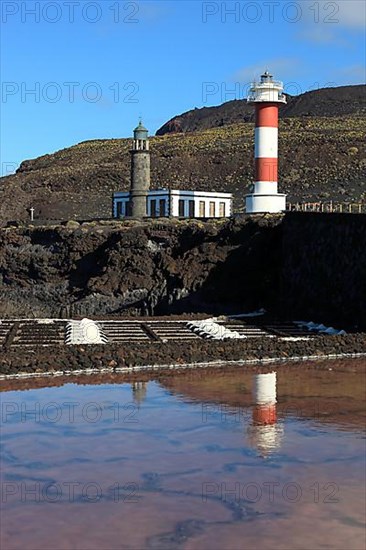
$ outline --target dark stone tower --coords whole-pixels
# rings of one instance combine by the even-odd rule
[[[147,195],[150,188],[150,157],[148,131],[143,125],[140,119],[139,125],[135,128],[134,133],[133,147],[131,151],[131,177],[130,200],[130,216],[137,218],[141,218],[147,216]]]

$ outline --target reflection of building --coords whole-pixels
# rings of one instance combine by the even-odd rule
[[[137,404],[139,409],[141,404],[145,401],[146,397],[147,389],[147,383],[145,382],[133,382],[132,385],[132,390],[133,402]]]
[[[261,455],[266,456],[280,447],[283,431],[283,427],[277,423],[276,405],[277,401],[276,396],[276,372],[270,372],[272,373],[254,375],[253,382],[253,397],[254,403],[252,415],[252,424],[249,429],[249,440],[252,447],[256,448]]]
[[[168,189],[162,189],[150,190],[150,153],[148,131],[140,122],[134,132],[133,146],[131,150],[131,184],[129,192],[115,192],[113,198],[113,217],[120,218],[131,216],[136,218],[151,217],[211,218],[222,218],[231,216],[232,198],[231,193],[222,193],[199,191],[188,191]]]

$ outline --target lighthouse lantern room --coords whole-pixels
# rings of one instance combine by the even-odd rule
[[[265,212],[276,213],[286,210],[286,194],[278,194],[278,114],[279,106],[286,103],[286,97],[283,93],[283,83],[273,80],[273,76],[267,71],[261,75],[260,83],[254,82],[251,86],[247,99],[248,103],[255,105],[255,175],[254,192],[245,196],[246,213],[261,213]]]

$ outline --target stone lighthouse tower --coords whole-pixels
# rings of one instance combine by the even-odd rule
[[[133,146],[131,150],[131,176],[130,199],[129,215],[133,217],[140,218],[147,216],[147,196],[150,185],[150,157],[148,131],[143,125],[140,119],[139,125],[135,128],[134,133]]]
[[[247,101],[255,107],[255,175],[254,192],[246,196],[246,213],[252,213],[269,212],[273,213],[280,212],[286,209],[286,195],[278,193],[278,116],[279,106],[286,103],[286,97],[283,93],[283,82],[274,81],[272,75],[266,71],[261,77],[260,83],[254,82],[251,86]]]

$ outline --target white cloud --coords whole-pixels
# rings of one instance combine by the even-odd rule
[[[366,3],[362,0],[339,0],[335,1],[323,0],[317,0],[315,3],[310,0],[300,0],[304,19],[307,23],[335,28],[336,27],[347,27],[355,30],[357,29],[364,30],[366,23]]]
[[[362,84],[366,83],[366,67],[360,64],[356,65],[358,64],[345,67],[339,69],[339,75],[345,79],[348,84]]]
[[[253,82],[253,80],[258,79],[261,74],[267,69],[275,78],[282,79],[286,77],[289,73],[293,74],[295,70],[299,68],[300,62],[299,60],[291,58],[274,58],[264,60],[252,65],[244,67],[235,72],[231,77],[232,81],[244,83],[245,84]]]
[[[338,37],[332,30],[319,25],[315,26],[311,26],[309,25],[297,34],[298,38],[315,43],[322,44],[342,44],[346,45],[346,42]]]
[[[362,0],[344,0],[335,2],[339,9],[339,13],[337,14],[339,19],[339,24],[343,26],[360,29],[364,31],[366,23],[366,3]],[[321,4],[324,4],[323,8],[326,9],[327,2],[324,0],[322,0]]]
[[[158,22],[166,17],[171,14],[172,8],[172,4],[159,1],[144,1],[144,0],[137,3],[138,8],[138,12],[137,16],[141,21],[150,22]]]
[[[334,2],[327,0],[317,0],[315,3],[310,0],[300,0],[302,7],[302,11],[303,17],[301,22],[300,29],[296,35],[299,39],[318,44],[335,44],[339,46],[351,46],[351,43],[347,39],[345,32],[354,34],[365,33],[366,17],[366,2],[363,0],[339,0]]]

